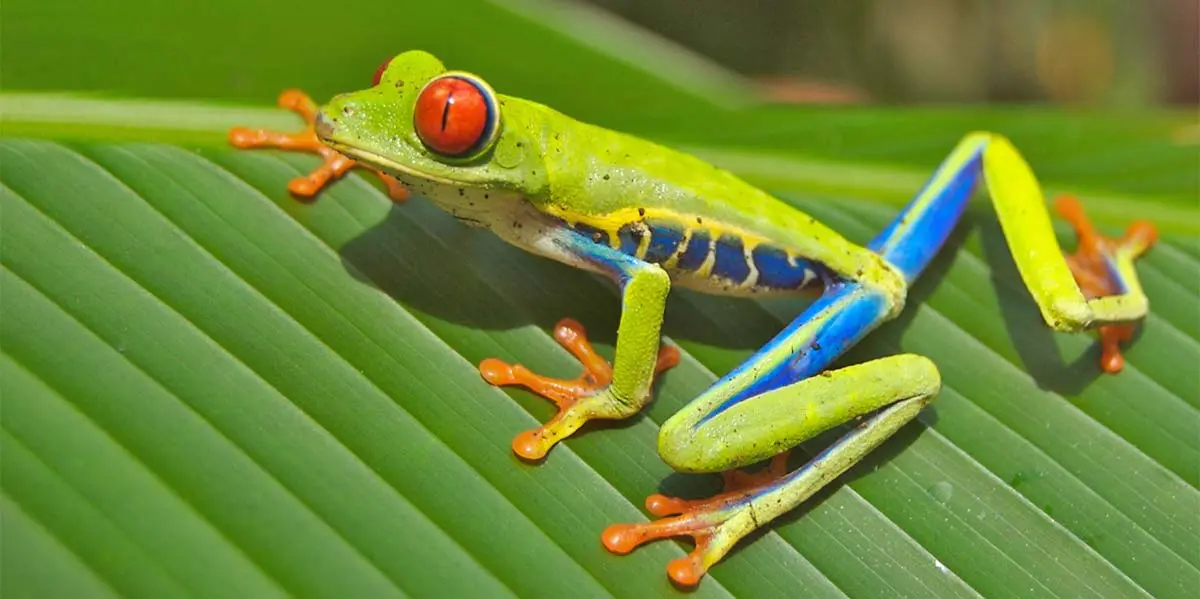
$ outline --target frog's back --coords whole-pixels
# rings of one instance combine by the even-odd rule
[[[545,150],[551,193],[541,200],[542,208],[594,240],[664,267],[679,285],[713,293],[740,295],[796,291],[814,282],[828,272],[841,273],[853,268],[853,257],[861,250],[815,219],[728,172],[691,155],[635,137],[570,120],[571,126],[551,127]]]

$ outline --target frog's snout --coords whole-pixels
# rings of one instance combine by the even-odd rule
[[[323,141],[327,141],[331,139],[334,133],[336,125],[332,119],[323,111],[317,113],[314,125],[316,135]]]

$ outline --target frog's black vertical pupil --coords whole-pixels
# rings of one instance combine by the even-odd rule
[[[446,99],[443,109],[441,120],[441,127],[442,131],[445,131],[448,125],[451,107],[455,101],[452,95]]]

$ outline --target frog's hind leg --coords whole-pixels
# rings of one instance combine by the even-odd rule
[[[912,420],[940,389],[940,377],[929,359],[913,355],[893,356],[832,371],[822,372],[832,361],[887,318],[892,311],[885,292],[855,283],[833,282],[822,297],[751,358],[716,383],[664,424],[659,437],[659,453],[674,469],[684,472],[725,472],[726,491],[712,498],[690,502],[653,494],[647,501],[647,509],[658,516],[676,515],[653,522],[610,526],[601,537],[608,550],[623,554],[648,541],[675,536],[692,536],[697,543],[692,553],[668,565],[668,575],[680,585],[693,585],[744,536],[799,505]],[[819,433],[843,423],[865,417],[862,423],[796,471],[787,474],[784,452]],[[755,477],[726,472],[772,457],[771,467]]]
[[[1055,331],[1074,332],[1098,329],[1102,347],[1101,368],[1110,373],[1119,371],[1123,363],[1118,344],[1131,338],[1137,322],[1148,312],[1148,302],[1138,280],[1134,262],[1156,241],[1155,227],[1145,221],[1134,222],[1121,240],[1104,238],[1094,230],[1074,198],[1059,199],[1056,210],[1074,226],[1080,243],[1075,254],[1064,255],[1055,237],[1043,195],[1031,168],[1006,138],[990,133],[973,133],[966,135],[922,190],[888,228],[867,245],[899,269],[911,283],[945,242],[953,226],[958,222],[973,189],[981,180],[985,183],[1018,271],[1047,323]]]
[[[712,498],[691,502],[652,494],[646,508],[657,516],[674,516],[650,523],[611,526],[603,535],[603,542],[612,552],[625,553],[650,540],[685,535],[695,538],[695,550],[668,566],[669,575],[679,584],[692,585],[741,538],[809,498],[910,421],[940,391],[940,377],[934,364],[924,357],[909,354],[889,357],[833,371],[823,371],[838,357],[896,311],[891,299],[870,281],[829,281],[825,294],[760,351],[722,379],[664,425],[659,441],[660,453],[676,470],[698,472],[725,471],[726,492]],[[966,138],[939,168],[909,206],[868,245],[910,284],[918,277],[944,243],[958,221],[982,173],[982,153],[989,139],[982,136]],[[865,417],[860,424],[801,468],[787,474],[785,452],[806,439],[839,424]],[[774,456],[771,466],[761,475],[745,480],[727,471]]]
[[[289,192],[299,197],[310,199],[333,180],[338,178],[359,164],[320,142],[315,132],[314,124],[318,109],[316,103],[305,93],[295,89],[283,91],[278,100],[278,106],[296,113],[305,121],[306,127],[298,133],[283,133],[270,130],[235,127],[229,131],[228,137],[231,144],[241,149],[262,148],[274,148],[315,153],[323,159],[322,164],[305,176],[294,178],[288,185]],[[409,192],[398,180],[376,169],[368,168],[383,181],[392,200],[398,202],[408,198]]]
[[[933,363],[922,357],[910,354],[889,357],[835,371],[780,389],[769,401],[787,409],[796,422],[807,412],[860,412],[866,407],[886,406],[862,422],[799,469],[786,474],[785,458],[778,456],[758,483],[747,487],[735,487],[711,499],[686,503],[656,495],[647,499],[647,508],[656,515],[680,514],[648,523],[612,525],[602,533],[602,542],[611,552],[623,554],[650,540],[679,536],[692,536],[696,543],[692,553],[668,564],[668,575],[680,585],[694,586],[711,566],[724,557],[740,539],[796,507],[850,468],[916,416],[940,391],[940,379]],[[783,414],[765,412],[760,418],[782,418]],[[768,422],[753,422],[753,427],[770,427]],[[832,419],[821,422],[829,427],[840,423]]]
[[[1088,300],[1105,296],[1124,293],[1138,283],[1129,281],[1126,274],[1130,269],[1122,268],[1121,261],[1130,262],[1145,252],[1155,242],[1157,235],[1156,229],[1147,221],[1136,221],[1129,226],[1124,236],[1118,239],[1104,237],[1095,230],[1078,200],[1071,196],[1060,196],[1055,203],[1056,211],[1073,226],[1078,240],[1078,246],[1075,253],[1066,255],[1066,262],[1081,291]],[[1132,324],[1111,324],[1099,327],[1097,331],[1101,344],[1101,368],[1108,373],[1116,373],[1122,370],[1124,362],[1119,345],[1134,338],[1135,328]]]

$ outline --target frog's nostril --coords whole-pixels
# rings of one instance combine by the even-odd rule
[[[335,124],[333,120],[326,116],[325,112],[319,112],[315,120],[314,124],[316,135],[323,140],[327,140],[333,135],[335,128]]]

